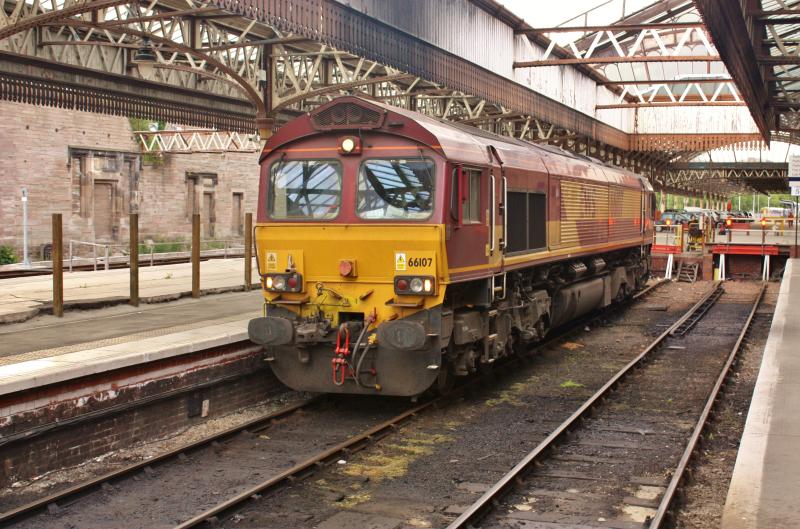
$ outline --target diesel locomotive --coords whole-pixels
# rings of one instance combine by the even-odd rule
[[[653,189],[645,178],[587,157],[492,134],[353,96],[345,95],[287,123],[267,141],[260,159],[260,186],[255,238],[257,263],[265,300],[263,316],[250,321],[249,338],[262,346],[276,376],[290,388],[319,392],[415,396],[434,386],[440,388],[538,340],[563,323],[624,298],[643,285],[649,276],[654,206]]]

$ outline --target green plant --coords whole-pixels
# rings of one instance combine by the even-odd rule
[[[12,264],[17,262],[17,258],[14,250],[12,246],[6,245],[0,245],[0,265]]]
[[[154,122],[151,120],[139,118],[129,117],[129,122],[133,132],[157,132],[165,130],[166,123],[161,121]],[[143,162],[150,165],[157,166],[163,164],[163,156],[161,152],[145,152],[142,156]],[[142,143],[142,148],[144,151],[144,142],[150,142],[152,138],[148,135],[138,138]]]
[[[213,242],[201,242],[201,250],[207,250],[222,249],[226,246],[224,242],[216,241]]]
[[[562,388],[583,388],[584,386],[583,384],[575,382],[571,380],[567,380],[560,384],[561,389]]]
[[[152,247],[153,253],[165,253],[187,251],[189,250],[189,244],[185,241],[179,239],[171,240],[160,240],[156,239],[150,244],[139,243],[139,251],[140,255],[145,254],[149,254]]]

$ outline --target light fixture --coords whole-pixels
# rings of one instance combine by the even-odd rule
[[[157,58],[155,53],[151,46],[150,39],[145,37],[142,42],[142,46],[136,50],[135,55],[134,53],[133,61],[137,63],[144,62],[155,62]]]
[[[352,136],[347,136],[339,139],[338,148],[339,154],[346,155],[361,154],[361,143],[360,138]]]
[[[142,78],[148,78],[152,75],[152,71],[157,61],[157,56],[151,45],[150,39],[145,37],[142,42],[142,46],[136,50],[130,63],[136,66]]]

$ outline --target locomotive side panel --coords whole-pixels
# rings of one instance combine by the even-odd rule
[[[560,240],[562,248],[575,248],[598,245],[608,242],[608,227],[609,215],[608,204],[609,196],[607,184],[590,181],[577,181],[573,179],[561,178],[560,183]]]

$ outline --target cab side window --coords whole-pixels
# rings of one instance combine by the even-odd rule
[[[481,223],[481,170],[465,169],[463,171],[464,176],[463,180],[465,188],[462,193],[463,204],[462,207],[463,224],[477,223]]]

